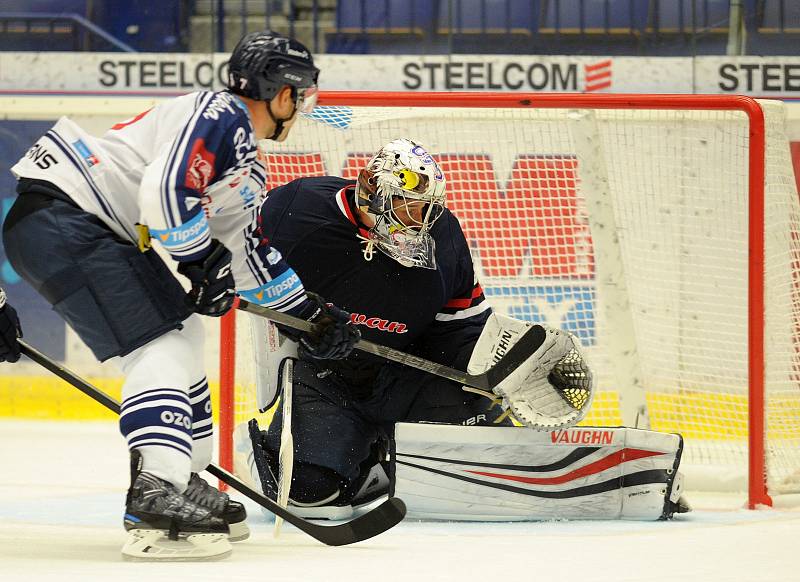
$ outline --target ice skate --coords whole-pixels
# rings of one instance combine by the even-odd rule
[[[249,538],[250,532],[245,520],[247,516],[244,504],[231,500],[228,495],[209,484],[196,473],[192,473],[186,490],[184,494],[188,499],[210,510],[213,516],[223,518],[228,525],[230,531],[228,540],[234,542],[241,541]]]
[[[122,549],[123,558],[127,560],[158,561],[219,560],[231,555],[232,548],[228,540],[229,528],[224,519],[213,515],[211,510],[192,501],[168,482],[148,473],[141,472],[141,457],[135,450],[132,454],[132,483],[127,495],[124,525],[130,536]]]

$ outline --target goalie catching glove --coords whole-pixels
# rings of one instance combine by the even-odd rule
[[[587,363],[579,341],[574,335],[566,331],[543,326],[546,332],[544,342],[533,354],[508,376],[491,390],[502,398],[503,409],[510,409],[520,423],[537,430],[551,430],[575,425],[586,416],[591,405],[596,383],[595,376]],[[470,374],[481,374],[507,352],[520,336],[533,324],[516,320],[502,315],[491,314],[474,349],[468,368]]]

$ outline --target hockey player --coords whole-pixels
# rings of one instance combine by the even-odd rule
[[[359,173],[357,182],[334,177],[305,177],[270,191],[259,212],[261,233],[292,264],[306,286],[350,312],[365,339],[460,369],[484,365],[506,348],[508,337],[529,325],[493,314],[477,279],[467,242],[457,219],[445,207],[445,177],[433,157],[419,144],[400,138],[384,146]],[[395,440],[397,467],[436,461],[454,463],[460,447],[490,453],[489,459],[460,465],[462,472],[437,489],[425,486],[432,473],[415,475],[413,487],[398,493],[412,512],[431,495],[440,517],[462,519],[532,517],[525,501],[503,499],[503,486],[479,491],[469,502],[449,512],[440,510],[445,500],[462,496],[461,485],[473,478],[477,468],[493,467],[504,441],[511,452],[533,435],[550,437],[547,433],[516,429],[500,406],[456,383],[358,351],[338,361],[309,358],[301,351],[293,368],[291,432],[295,444],[289,502],[295,512],[306,517],[344,518],[352,514],[353,507],[369,502],[389,490],[385,466],[386,443],[396,425],[426,427],[443,439],[452,434],[464,444],[436,449],[437,436],[432,436],[426,448],[415,448],[413,458],[401,455],[401,446],[418,446],[408,428]],[[540,429],[566,428],[579,421],[590,405],[593,378],[576,339],[564,331],[548,329],[544,343],[522,367],[499,385],[506,405],[521,395],[522,405],[509,407],[528,416],[528,424]],[[279,466],[283,417],[280,406],[266,431],[261,431],[255,420],[250,421],[247,433],[237,431],[237,446],[248,453],[249,471],[268,496],[278,497],[280,473],[287,468]],[[511,510],[470,510],[484,503],[487,495],[513,506]],[[657,518],[665,504],[664,494],[657,493]],[[532,447],[542,461],[553,453]],[[477,435],[488,440],[470,445]],[[663,463],[678,465],[674,455]],[[572,454],[576,462],[589,454]],[[616,506],[606,499],[601,503],[612,509]]]
[[[351,312],[364,338],[464,370],[491,310],[477,281],[467,243],[457,220],[445,207],[445,178],[438,165],[422,146],[404,138],[385,145],[359,174],[358,183],[335,177],[302,178],[270,191],[259,213],[262,238],[284,254],[307,286]],[[499,407],[490,409],[482,396],[460,390],[460,385],[357,351],[347,358],[335,361],[306,358],[302,353],[294,371],[294,410],[292,431],[296,445],[291,501],[295,506],[327,506],[318,515],[342,516],[337,507],[349,508],[376,461],[392,424],[400,420],[474,424],[511,423]],[[263,436],[253,432],[254,443],[264,454],[256,458],[264,491],[274,495],[276,466],[282,420],[279,412]]]
[[[306,295],[302,283],[277,252],[254,236],[256,210],[263,195],[266,171],[257,144],[262,139],[285,141],[299,113],[311,111],[316,101],[318,71],[308,50],[299,42],[267,31],[248,34],[236,46],[229,61],[227,90],[194,92],[165,102],[111,128],[101,137],[94,137],[64,117],[32,146],[12,170],[18,180],[18,196],[2,228],[6,252],[14,269],[43,296],[102,361],[114,359],[125,373],[119,425],[131,452],[131,485],[127,495],[124,525],[131,533],[122,555],[132,559],[219,558],[229,554],[228,533],[233,541],[248,537],[244,506],[207,484],[198,474],[212,459],[212,408],[203,359],[203,326],[197,315],[221,316],[231,308],[236,290],[248,300],[324,323],[324,333],[303,339],[310,354],[332,358],[346,353],[358,337],[344,314]],[[189,294],[150,246],[151,238],[159,242],[190,287]],[[155,542],[164,531],[183,542],[179,548],[161,548]]]
[[[0,362],[15,362],[19,360],[20,356],[20,346],[17,338],[22,338],[22,331],[19,319],[15,309],[7,302],[7,297],[4,290],[0,287]]]

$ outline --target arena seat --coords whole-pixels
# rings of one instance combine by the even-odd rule
[[[0,5],[1,8],[0,13],[5,12],[21,12],[44,13],[72,13],[87,17],[88,15],[88,0],[37,0],[33,2],[30,0],[4,0]]]
[[[651,20],[651,31],[659,33],[689,33],[693,32],[692,17],[692,10],[693,0],[656,0]],[[727,33],[729,26],[729,16],[730,4],[729,0],[697,0],[695,6],[695,30],[700,32],[713,33]]]
[[[434,12],[434,3],[426,0],[339,0],[336,12],[336,32],[340,34],[344,33],[351,34],[408,34],[421,36],[432,27]]]
[[[542,25],[540,31],[544,33],[575,34],[630,34],[645,30],[647,23],[650,0],[542,0]]]
[[[800,33],[800,3],[795,0],[764,0],[761,4],[762,9],[761,16],[758,26],[758,32],[767,34],[794,33]]]
[[[452,5],[447,1],[439,1],[437,33],[442,34],[505,34],[530,35],[537,30],[540,11],[540,0],[453,0]]]
[[[82,38],[81,27],[66,16],[74,14],[85,18],[89,17],[87,0],[39,0],[35,3],[28,0],[3,0],[0,4],[0,51],[37,51],[47,46],[48,50],[61,51],[69,51],[80,50]],[[55,15],[63,14],[63,18],[47,18],[46,15]],[[30,18],[20,18],[24,14],[30,14]]]

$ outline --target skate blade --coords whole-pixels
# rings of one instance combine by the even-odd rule
[[[243,541],[249,538],[250,534],[250,530],[245,521],[235,523],[229,523],[229,533],[228,540],[231,542],[236,542]]]
[[[170,540],[165,532],[160,530],[130,530],[128,539],[122,549],[122,558],[127,561],[211,561],[224,559],[231,555],[232,548],[225,534],[195,534],[181,535],[178,540]]]

